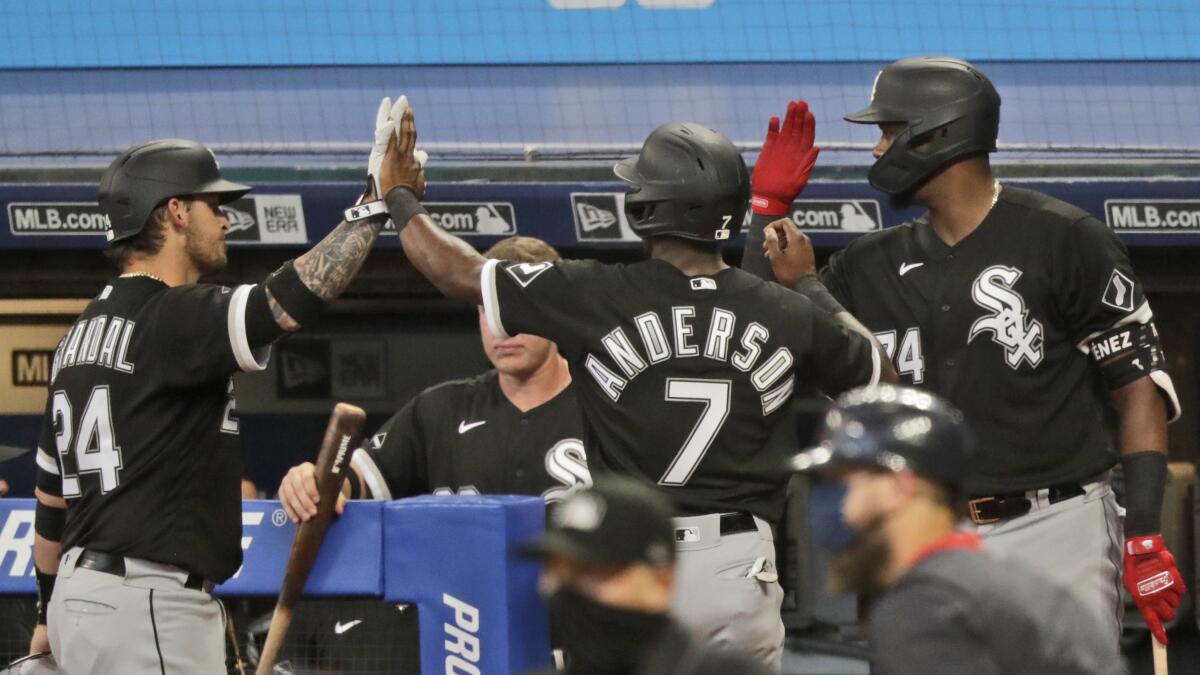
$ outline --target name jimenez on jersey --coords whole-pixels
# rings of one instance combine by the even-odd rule
[[[669,338],[659,313],[648,311],[633,318],[640,344],[636,347],[623,327],[617,326],[607,333],[601,340],[608,358],[621,371],[617,373],[593,353],[587,355],[584,365],[597,384],[616,403],[628,384],[651,366],[673,359],[700,357],[730,365],[742,372],[751,372],[750,383],[761,395],[763,416],[769,415],[790,399],[794,386],[794,376],[790,376],[795,357],[787,347],[780,347],[760,364],[764,343],[770,339],[770,330],[754,320],[748,323],[737,338],[735,343],[741,348],[732,350],[738,321],[735,312],[717,307],[713,308],[703,346],[695,341],[696,306],[684,305],[669,307],[671,331]],[[786,381],[778,384],[787,375]]]

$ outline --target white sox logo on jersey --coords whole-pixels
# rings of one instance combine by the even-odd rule
[[[562,486],[548,489],[541,495],[547,503],[560,501],[576,490],[592,486],[592,479],[587,463],[587,455],[582,441],[573,438],[559,441],[545,455],[545,469],[550,476],[560,482]]]
[[[979,306],[990,311],[990,315],[981,317],[972,324],[967,343],[983,332],[992,332],[992,341],[1005,348],[1005,360],[1012,369],[1018,369],[1024,360],[1036,369],[1043,357],[1043,330],[1041,322],[1035,319],[1029,319],[1024,299],[1013,287],[1022,273],[1019,269],[999,265],[986,268],[972,284],[972,299]]]

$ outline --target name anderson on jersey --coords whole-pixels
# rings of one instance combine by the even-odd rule
[[[750,380],[756,391],[760,392],[764,416],[773,412],[790,398],[794,384],[794,376],[789,376],[795,359],[789,349],[781,347],[759,365],[765,342],[770,338],[770,331],[760,323],[752,321],[747,324],[735,341],[737,318],[734,312],[720,308],[713,309],[708,331],[702,343],[697,342],[693,323],[696,317],[696,307],[687,305],[670,307],[671,334],[669,338],[662,318],[653,310],[636,316],[637,346],[621,325],[606,333],[601,341],[609,360],[621,372],[617,372],[591,352],[585,358],[585,367],[600,387],[614,402],[619,400],[627,384],[651,366],[671,359],[700,357],[729,364],[743,372],[751,372]],[[776,386],[786,376],[786,381]],[[738,346],[731,350],[731,343]]]
[[[78,321],[61,341],[55,351],[52,365],[51,382],[55,381],[61,369],[79,365],[97,365],[128,374],[134,372],[134,366],[126,357],[136,323],[119,316],[99,315],[91,318]]]

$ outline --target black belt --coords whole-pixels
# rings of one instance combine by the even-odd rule
[[[724,513],[720,515],[720,534],[723,536],[740,533],[753,531],[757,531],[758,528],[753,516],[747,513],[739,512],[733,513]]]
[[[1002,520],[1026,515],[1032,508],[1032,504],[1023,491],[971,498],[968,502],[969,516],[974,523],[979,525],[994,523]],[[1084,488],[1077,482],[1053,485],[1048,488],[1049,503],[1053,504],[1086,494]]]
[[[126,573],[125,558],[121,556],[90,550],[83,550],[78,557],[76,566],[98,572],[112,574],[124,578]],[[203,576],[195,573],[189,573],[183,585],[187,589],[203,591],[210,594],[214,586],[213,582],[205,580]]]

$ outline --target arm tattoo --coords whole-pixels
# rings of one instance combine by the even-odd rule
[[[326,301],[333,300],[346,288],[361,266],[383,226],[383,221],[361,221],[354,224],[343,222],[308,252],[296,259],[295,268],[302,282],[315,294]]]
[[[300,326],[274,298],[269,288],[263,287],[268,299],[268,305],[273,317],[278,325],[285,331],[292,332],[299,330]]]

